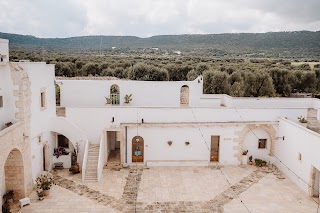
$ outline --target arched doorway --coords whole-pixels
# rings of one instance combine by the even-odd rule
[[[188,106],[189,104],[189,87],[187,85],[183,85],[180,90],[180,105],[183,106]]]
[[[144,139],[140,136],[135,136],[132,140],[132,163],[137,162],[143,162],[144,160]]]
[[[120,89],[118,85],[114,84],[110,87],[110,92],[111,104],[115,105],[119,105],[120,103]]]
[[[9,154],[5,163],[4,169],[5,173],[5,183],[6,191],[13,190],[15,195],[15,200],[18,200],[24,197],[25,195],[24,173],[24,169],[23,160],[21,152],[17,149],[13,149]]]

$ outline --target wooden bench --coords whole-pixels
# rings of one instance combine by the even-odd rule
[[[54,164],[54,169],[63,169],[64,167],[63,166],[63,162],[57,162],[55,163]]]

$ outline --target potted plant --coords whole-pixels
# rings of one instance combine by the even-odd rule
[[[66,151],[65,148],[61,147],[57,147],[59,148],[54,148],[54,151],[53,156],[56,156],[56,158],[59,158],[60,155],[67,155],[70,153]]]
[[[248,157],[247,159],[248,150],[244,150],[246,151],[243,151],[242,158],[242,164],[244,165],[248,164]]]
[[[106,101],[106,105],[111,105],[112,103],[112,98],[110,97],[105,97]]]
[[[40,201],[44,199],[44,193],[42,189],[37,188],[36,191],[37,194]]]
[[[249,163],[247,164],[252,165],[253,165],[253,163],[252,158],[253,160],[252,154],[249,158]]]
[[[259,167],[265,166],[267,162],[263,160],[256,158],[255,161],[255,165]]]
[[[11,213],[10,208],[10,206],[8,202],[5,202],[2,206],[2,213]]]
[[[298,117],[299,122],[303,125],[302,126],[306,127],[308,122],[303,116],[299,116],[301,117]]]
[[[37,177],[36,182],[37,189],[39,189],[43,190],[43,192],[44,196],[50,195],[49,194],[50,190],[53,184],[55,184],[54,181],[53,175],[51,173],[44,171],[44,173],[43,171],[39,177]]]
[[[124,98],[125,99],[124,103],[127,105],[129,105],[132,100],[132,94],[128,95],[127,93]]]
[[[78,162],[78,157],[77,159],[80,150],[80,146],[78,142],[76,142],[76,143],[73,155],[75,159],[74,164],[70,167],[69,171],[74,174],[80,173],[80,168]]]
[[[3,195],[3,197],[4,201],[10,203],[8,204],[13,203],[14,193],[14,191],[13,190],[9,190],[8,192]]]

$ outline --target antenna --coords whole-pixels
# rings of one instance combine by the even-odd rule
[[[100,56],[102,56],[102,37],[101,35],[100,46]]]
[[[44,56],[45,50],[43,46],[42,48],[42,61],[45,61]]]

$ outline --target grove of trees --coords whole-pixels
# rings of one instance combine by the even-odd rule
[[[180,81],[193,80],[202,74],[204,81],[204,93],[211,94],[227,94],[238,97],[258,97],[263,96],[272,97],[276,96],[287,97],[292,93],[297,92],[306,92],[316,94],[320,92],[320,64],[315,64],[313,68],[307,63],[303,63],[299,65],[292,65],[290,60],[274,59],[254,59],[220,58],[181,56],[158,56],[154,55],[151,57],[133,54],[133,55],[120,56],[71,55],[54,53],[48,53],[45,56],[46,63],[55,64],[55,68],[56,76],[64,76],[68,77],[83,76],[110,76],[123,79],[150,81]],[[21,51],[16,51],[11,53],[13,60],[26,59],[34,61],[42,61],[43,57],[40,53],[29,53]]]

